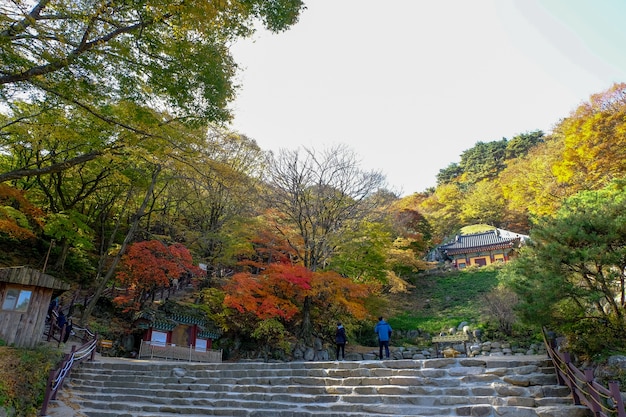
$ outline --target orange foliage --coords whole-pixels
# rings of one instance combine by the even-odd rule
[[[24,192],[4,184],[0,184],[0,233],[3,233],[14,239],[21,240],[25,240],[35,238],[35,234],[31,227],[24,224],[19,224],[18,220],[7,210],[11,209],[18,211],[28,222],[30,226],[39,227],[42,227],[43,223],[42,219],[44,215],[43,211],[29,202],[24,196]],[[2,210],[3,206],[9,209]]]
[[[316,309],[325,312],[335,312],[340,315],[347,313],[351,314],[358,318],[365,318],[366,312],[360,301],[368,295],[368,287],[362,284],[358,284],[333,272],[313,272],[302,266],[283,263],[272,263],[260,274],[256,275],[248,272],[236,274],[224,287],[226,294],[224,301],[226,307],[234,309],[243,314],[248,313],[252,314],[261,320],[273,318],[279,318],[289,322],[299,313],[305,297],[310,296]]]
[[[273,318],[281,318],[288,321],[300,310],[296,304],[300,302],[305,292],[309,289],[312,275],[311,271],[301,266],[274,263],[270,265],[262,274],[256,275],[247,272],[235,274],[231,280],[224,287],[226,294],[224,302],[227,307],[235,309],[241,313],[251,313],[262,320]]]
[[[127,252],[123,257],[120,270],[116,276],[119,281],[133,290],[136,298],[141,298],[146,292],[157,288],[170,286],[170,279],[179,278],[185,273],[200,274],[201,270],[192,264],[192,256],[186,247],[180,244],[175,244],[168,247],[160,241],[153,240],[135,243],[130,246]],[[124,304],[130,301],[120,298],[117,302]]]
[[[365,319],[367,312],[362,302],[370,293],[369,286],[365,284],[355,282],[332,271],[314,273],[314,278],[312,282],[312,286],[313,302],[317,309],[327,317],[339,317],[348,314],[358,319]]]

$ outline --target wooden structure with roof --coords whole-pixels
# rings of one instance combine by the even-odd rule
[[[461,269],[471,266],[484,266],[500,262],[507,262],[510,258],[511,252],[520,246],[527,236],[499,229],[495,229],[486,232],[464,235],[457,235],[454,241],[440,246],[439,249],[444,256],[450,259],[456,268]]]
[[[167,319],[153,320],[145,320],[137,325],[145,330],[143,341],[149,341],[153,344],[173,345],[186,347],[191,346],[198,351],[207,351],[212,349],[213,341],[219,338],[220,334],[210,329],[206,321],[194,317],[182,315],[170,315]]]
[[[59,290],[68,290],[70,285],[58,279],[34,269],[24,266],[16,267],[0,268],[0,338],[10,345],[27,348],[34,348],[42,339],[49,305],[54,291]]]

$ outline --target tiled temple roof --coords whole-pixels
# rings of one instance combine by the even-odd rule
[[[155,330],[167,332],[171,331],[179,324],[197,325],[199,329],[198,337],[205,338],[218,339],[221,335],[219,331],[213,330],[209,323],[199,318],[185,315],[176,314],[170,315],[166,318],[156,319],[148,314],[142,314],[136,324],[138,328],[147,329],[151,327]]]
[[[198,333],[198,337],[200,338],[207,339],[211,339],[215,340],[218,339],[221,335],[221,334],[217,332],[207,331],[203,331]]]
[[[486,232],[467,235],[458,235],[454,242],[439,246],[441,251],[449,255],[475,252],[489,250],[504,249],[518,246],[521,237],[505,237],[501,236],[497,229]]]

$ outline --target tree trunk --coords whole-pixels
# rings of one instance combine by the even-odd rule
[[[311,344],[312,342],[313,329],[311,315],[312,301],[309,295],[305,296],[302,311],[302,325],[300,331],[300,335],[305,344]]]
[[[100,262],[100,266],[96,278],[98,285],[95,293],[84,310],[80,320],[81,326],[86,326],[88,319],[92,312],[100,296],[106,287],[107,284],[115,272],[115,270],[128,245],[136,232],[140,220],[145,214],[146,208],[154,190],[159,172],[161,168],[157,166],[153,174],[151,183],[146,193],[144,199],[141,205],[134,216],[131,225],[119,250],[112,262],[109,268],[104,276],[102,276],[102,267],[106,262]]]
[[[65,262],[67,258],[67,256],[69,252],[70,245],[66,237],[61,240],[61,252],[54,266],[54,270],[59,271],[63,271]]]

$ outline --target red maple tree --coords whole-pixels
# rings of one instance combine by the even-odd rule
[[[366,314],[362,300],[369,295],[368,285],[356,283],[332,271],[313,272],[303,266],[286,263],[275,263],[267,265],[260,274],[245,272],[235,274],[223,288],[225,292],[224,305],[237,311],[241,314],[250,316],[249,319],[264,320],[275,318],[280,319],[285,323],[293,321],[302,311],[303,304],[307,295],[312,300],[316,314],[323,321],[332,320],[349,315],[362,319]]]
[[[179,279],[189,273],[193,275],[198,275],[202,272],[198,267],[193,265],[193,261],[190,251],[183,245],[178,243],[168,246],[156,240],[133,243],[122,259],[120,269],[116,275],[118,282],[129,289],[127,294],[117,297],[113,300],[119,305],[125,305],[126,310],[139,309],[150,294],[153,298],[157,289],[171,287],[173,279]]]

